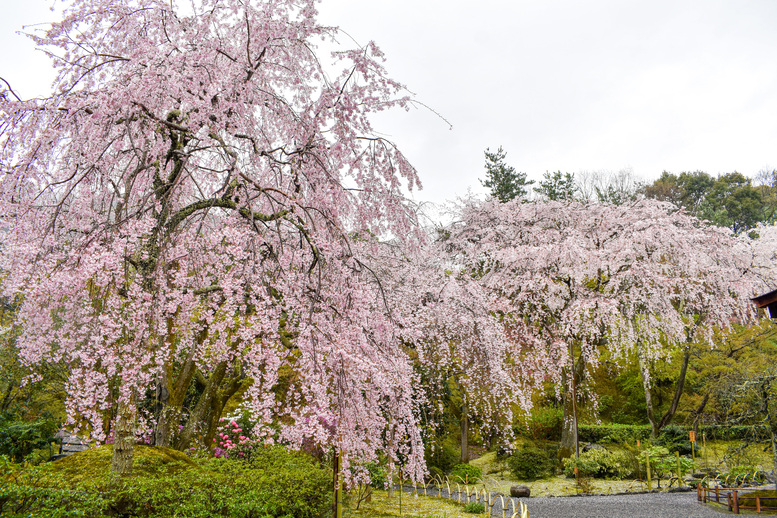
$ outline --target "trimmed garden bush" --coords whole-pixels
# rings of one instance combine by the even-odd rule
[[[541,449],[535,445],[527,444],[515,451],[512,456],[508,459],[508,465],[513,474],[520,480],[535,480],[546,476],[552,473],[555,463],[555,455],[551,455],[549,451]]]
[[[115,482],[110,481],[110,446],[76,454],[60,461],[36,467],[23,467],[7,464],[0,482],[0,514],[13,517],[30,516],[147,517],[215,517],[248,518],[290,517],[311,518],[325,514],[331,505],[331,471],[320,466],[310,457],[281,447],[265,448],[257,447],[249,461],[229,459],[207,459],[195,463],[179,452],[160,448],[138,446],[135,452],[134,475]]]
[[[564,467],[564,473],[567,477],[571,478],[575,477],[574,468],[577,467],[580,476],[598,478],[612,478],[619,479],[628,478],[634,475],[633,463],[630,457],[627,453],[619,452],[612,452],[606,449],[594,449],[581,453],[579,460],[573,457],[564,459],[563,463]]]
[[[638,440],[644,441],[650,438],[651,432],[650,426],[640,425],[624,425],[620,424],[602,425],[586,425],[582,424],[578,426],[579,442],[586,442],[604,444],[612,443],[616,444],[629,443],[634,443]]]

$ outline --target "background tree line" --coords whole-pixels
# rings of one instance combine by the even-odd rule
[[[536,182],[527,178],[527,173],[518,172],[506,162],[506,151],[500,146],[496,152],[485,151],[485,179],[480,182],[489,189],[492,196],[504,202],[514,199],[574,200],[586,203],[603,202],[619,205],[640,196],[668,202],[682,208],[691,215],[717,226],[730,228],[735,234],[750,230],[761,224],[770,225],[775,223],[777,216],[777,170],[763,170],[754,178],[750,178],[736,171],[715,176],[703,171],[673,173],[665,171],[652,183],[645,182],[626,169],[616,172],[605,172],[601,171],[574,173],[557,171],[544,173],[542,179]]]

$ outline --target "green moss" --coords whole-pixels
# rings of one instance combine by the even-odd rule
[[[83,483],[98,483],[110,479],[113,448],[110,444],[73,454],[52,463],[52,472],[66,475],[73,488]],[[133,472],[132,477],[144,477],[171,474],[190,469],[201,469],[185,454],[174,449],[139,445],[135,445],[133,457]]]

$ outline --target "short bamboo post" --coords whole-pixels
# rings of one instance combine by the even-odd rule
[[[647,452],[645,453],[646,457],[646,469],[648,488],[649,491],[652,490],[651,472],[650,468],[649,453]]]
[[[716,503],[720,504],[719,497],[719,486],[716,486],[715,490],[716,496]]]
[[[703,445],[704,465],[705,468],[709,467],[708,466],[707,456],[706,439],[706,433],[702,432]]]
[[[641,464],[639,455],[636,456],[637,464],[637,478],[641,480]]]
[[[732,491],[733,497],[733,510],[734,514],[740,514],[739,511],[738,493],[737,489]]]
[[[760,502],[760,496],[756,495],[755,499],[756,501],[756,512],[759,513],[760,513],[761,509]]]
[[[677,470],[678,482],[678,486],[682,485],[681,484],[682,477],[681,464],[679,453],[679,451],[676,451]]]

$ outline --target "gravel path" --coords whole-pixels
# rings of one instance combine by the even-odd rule
[[[719,518],[730,513],[715,507],[699,503],[695,492],[687,493],[661,493],[626,495],[582,497],[560,497],[552,498],[544,497],[524,499],[531,518],[592,518],[596,517],[615,518]],[[774,515],[759,515],[763,516],[776,516]]]
[[[598,496],[538,497],[520,499],[528,507],[530,518],[719,518],[726,515],[734,515],[726,510],[712,505],[705,505],[698,502],[696,491],[685,493],[669,493],[668,492]],[[498,499],[492,510],[492,516],[502,517],[502,502]],[[444,487],[441,492],[428,488],[428,495],[447,497],[447,491]],[[513,505],[507,504],[507,518],[511,516]],[[777,514],[759,514],[764,517],[777,517]],[[453,499],[459,496],[453,490]],[[413,491],[407,485],[405,491]],[[513,499],[517,505],[519,499]]]

